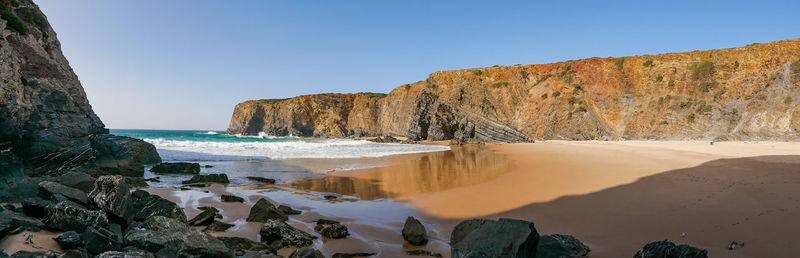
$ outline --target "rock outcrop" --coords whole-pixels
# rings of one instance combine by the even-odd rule
[[[474,219],[462,221],[452,230],[450,242],[452,257],[535,257],[536,253],[536,248],[540,237],[532,222],[513,219],[506,219],[502,218],[497,221],[484,219]]]
[[[94,175],[118,174],[141,175],[144,169],[144,164],[161,162],[154,147],[146,142],[132,138],[109,135],[109,131],[94,112],[78,79],[60,49],[60,43],[45,16],[31,0],[0,0],[0,9],[3,13],[0,23],[0,167],[4,168],[1,176],[12,180],[0,180],[0,198],[15,198],[5,191],[7,182],[23,176],[56,176],[72,171],[79,171]]]
[[[800,39],[785,40],[725,49],[623,57],[591,58],[547,64],[501,66],[434,72],[425,80],[397,87],[387,95],[366,93],[305,95],[287,99],[255,100],[240,103],[235,108],[227,133],[251,135],[259,134],[331,137],[395,135],[416,139],[470,141],[524,141],[532,139],[564,139],[577,140],[600,139],[756,139],[795,140],[800,134]]]

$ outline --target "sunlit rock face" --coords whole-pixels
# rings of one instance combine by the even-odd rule
[[[800,61],[800,38],[734,48],[626,57],[592,58],[547,64],[501,66],[434,72],[426,80],[399,86],[387,94],[330,94],[306,95],[288,99],[246,101],[235,106],[228,133],[257,134],[334,137],[382,135],[386,134],[431,140],[523,141],[534,139],[563,139],[578,140],[601,139],[754,139],[792,140],[800,136]]]

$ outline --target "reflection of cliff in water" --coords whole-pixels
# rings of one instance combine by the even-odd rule
[[[416,158],[403,161],[399,164],[383,167],[360,170],[343,176],[328,176],[294,181],[285,185],[297,189],[324,192],[330,192],[347,195],[356,195],[365,200],[384,198],[394,198],[399,199],[416,194],[442,191],[458,187],[473,185],[491,180],[504,173],[509,172],[513,165],[503,156],[482,145],[470,145],[466,146],[453,146],[451,151],[425,153]]]

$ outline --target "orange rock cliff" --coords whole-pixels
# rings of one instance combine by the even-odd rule
[[[496,141],[527,141],[537,139],[589,140],[594,139],[627,139],[796,140],[800,134],[800,38],[733,48],[639,56],[592,58],[554,63],[490,67],[434,72],[426,80],[399,86],[387,94],[370,93],[305,95],[287,99],[251,100],[236,105],[227,133],[253,135],[260,134],[329,137],[391,135],[404,136],[417,140]]]

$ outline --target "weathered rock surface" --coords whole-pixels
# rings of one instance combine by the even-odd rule
[[[374,256],[377,254],[375,253],[336,253],[331,257],[336,258],[346,258],[365,257],[369,257]]]
[[[21,203],[22,204],[23,212],[26,216],[28,216],[36,218],[40,218],[44,216],[46,206],[53,203],[50,201],[44,200],[40,198],[34,198],[28,198],[24,199]]]
[[[309,247],[304,247],[294,251],[290,254],[289,258],[324,258],[324,256],[319,250]]]
[[[249,251],[264,252],[260,254],[273,254],[276,252],[269,245],[262,243],[253,241],[246,238],[238,237],[218,237],[218,239],[224,243],[229,248],[234,251],[237,256],[245,255],[246,252]],[[252,255],[256,255],[251,253],[252,257],[258,257],[260,256],[252,256]]]
[[[224,202],[244,202],[244,198],[236,196],[230,195],[221,195],[221,201]]]
[[[204,183],[223,183],[225,184],[230,183],[226,174],[209,174],[207,175],[195,175],[189,180],[184,181],[181,183],[185,184]]]
[[[214,220],[217,215],[216,211],[211,209],[207,209],[202,212],[187,222],[188,225],[193,226],[210,225]]]
[[[179,220],[185,222],[187,219],[183,210],[176,204],[159,196],[150,194],[143,190],[137,190],[131,193],[131,201],[132,205],[131,210],[132,213],[131,218],[135,221],[143,221],[155,216],[163,216]]]
[[[126,251],[122,252],[118,251],[110,251],[102,253],[95,257],[98,258],[155,258],[155,256],[149,253],[142,251]]]
[[[262,177],[248,176],[247,179],[258,182],[269,184],[273,184],[276,182],[275,179],[266,178]]]
[[[65,250],[77,248],[83,246],[83,241],[80,234],[74,231],[68,231],[53,239]]]
[[[221,241],[210,235],[190,226],[189,226],[178,220],[161,216],[154,216],[136,226],[125,235],[125,239],[129,245],[148,251],[155,253],[167,247],[175,249],[179,256],[220,257],[233,257],[233,252]]]
[[[484,219],[472,219],[463,221],[454,228],[451,234],[451,256],[456,258],[461,257],[534,257],[536,254],[536,249],[539,239],[539,235],[534,226],[531,222],[519,220],[502,218],[497,221]]]
[[[319,219],[316,226],[315,226],[314,230],[320,233],[321,235],[331,239],[344,238],[348,235],[348,228],[337,221],[323,219]]]
[[[268,219],[263,225],[260,231],[261,241],[269,244],[273,247],[290,247],[288,246],[303,247],[310,246],[317,237],[289,225],[282,220],[276,219]]]
[[[90,253],[97,254],[109,251],[118,251],[122,249],[123,245],[123,241],[121,231],[117,227],[113,230],[103,228],[89,227],[82,235],[86,248]]]
[[[577,258],[586,257],[590,251],[590,248],[574,237],[569,235],[553,234],[548,235],[542,235],[537,246],[536,257],[539,258]]]
[[[288,206],[284,205],[279,205],[277,209],[283,213],[287,215],[297,215],[301,214],[301,211],[297,210],[295,210],[292,208]]]
[[[45,199],[50,200],[54,198],[54,195],[60,195],[65,197],[72,201],[76,202],[82,205],[86,205],[90,203],[86,193],[77,189],[73,188],[57,183],[49,181],[44,181],[39,184],[39,196]]]
[[[634,255],[634,258],[707,258],[708,255],[706,250],[683,244],[679,245],[676,245],[672,242],[668,240],[661,240],[648,243]]]
[[[15,258],[54,258],[58,257],[57,254],[49,251],[32,251],[20,250],[10,256],[10,257]]]
[[[288,220],[288,217],[274,206],[272,203],[261,197],[251,209],[246,221],[251,222],[266,222],[270,220],[276,219],[282,221]]]
[[[94,189],[94,181],[97,179],[86,173],[74,171],[72,171],[57,177],[57,182],[70,187],[78,189],[87,193]]]
[[[404,239],[413,245],[424,245],[428,243],[427,233],[424,225],[412,216],[408,216],[406,220],[403,227],[402,232],[401,232]]]
[[[93,226],[97,228],[106,228],[109,223],[107,215],[103,211],[95,210],[89,210],[79,205],[69,201],[63,201],[46,206],[45,215],[42,221],[48,228],[61,231],[74,231],[81,232],[85,231],[88,227]]]
[[[230,228],[236,225],[226,223],[219,221],[214,221],[210,223],[206,228],[207,231],[213,231],[220,232],[225,231]]]
[[[178,174],[198,174],[200,171],[200,166],[198,163],[177,162],[173,163],[162,163],[152,167],[150,171],[155,173]]]
[[[745,140],[752,139],[794,140],[800,136],[800,72],[789,67],[800,59],[800,38],[734,48],[614,58],[590,58],[556,63],[489,67],[433,72],[427,79],[397,87],[387,95],[366,93],[305,95],[287,99],[253,100],[240,103],[235,107],[227,133],[253,135],[263,132],[279,136],[289,135],[330,137],[394,135],[413,139],[468,141],[524,141],[532,139],[708,139],[721,138]]]
[[[112,176],[100,176],[95,182],[95,188],[89,194],[89,196],[94,203],[96,205],[101,209],[127,222],[131,221],[133,214],[130,212],[131,206],[130,198],[131,199],[130,189],[124,176],[116,175]]]

